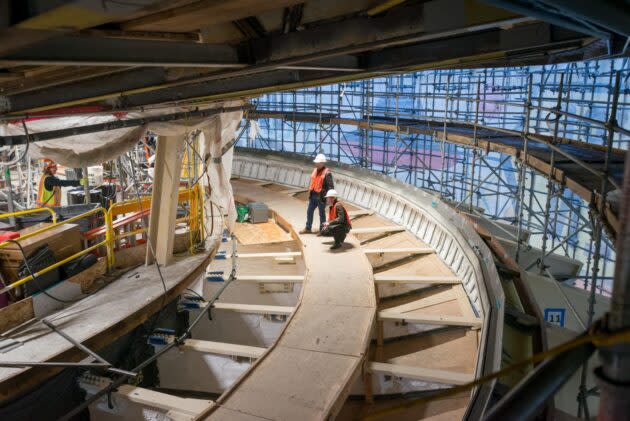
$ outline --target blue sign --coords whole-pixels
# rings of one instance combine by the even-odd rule
[[[565,321],[565,315],[566,309],[562,308],[546,308],[544,311],[544,318],[548,323],[556,325],[560,327],[564,327]]]

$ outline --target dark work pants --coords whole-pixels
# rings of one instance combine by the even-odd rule
[[[319,209],[320,225],[320,230],[326,221],[325,210],[325,203],[320,201],[319,194],[311,190],[309,197],[307,212],[307,220],[305,228],[308,230],[312,229],[314,213],[315,209]]]
[[[342,244],[345,239],[347,235],[347,232],[344,226],[337,226],[335,227],[326,229],[323,234],[325,236],[332,236],[334,239],[335,244]]]

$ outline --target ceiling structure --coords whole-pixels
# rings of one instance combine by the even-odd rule
[[[459,0],[406,1],[402,0],[234,0],[228,1],[216,0],[78,0],[72,1],[0,0],[0,116],[20,117],[34,114],[61,115],[71,113],[137,109],[161,104],[176,105],[196,104],[220,99],[251,96],[263,93],[429,68],[497,66],[552,63],[627,53],[629,10],[614,0],[600,1],[596,11],[586,7],[588,0],[489,0],[485,1]]]

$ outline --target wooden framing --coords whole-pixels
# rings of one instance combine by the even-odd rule
[[[406,228],[399,226],[380,226],[378,227],[354,228],[351,231],[352,234],[362,234],[383,233],[393,233],[402,232],[406,230]]]
[[[411,255],[420,254],[431,254],[435,253],[435,250],[429,247],[409,247],[405,248],[389,248],[363,249],[364,254],[413,254]]]
[[[297,257],[302,255],[302,253],[298,251],[292,251],[290,252],[273,252],[251,253],[237,253],[237,258],[267,258],[288,257]],[[226,254],[226,258],[232,258],[231,252],[230,254]]]
[[[166,410],[168,419],[180,421],[193,419],[215,404],[213,401],[193,398],[185,398],[127,384],[123,384],[116,389],[115,394],[132,402],[145,406]]]
[[[289,315],[293,313],[295,307],[287,306],[259,305],[250,304],[228,303],[217,302],[213,306],[214,309],[251,314],[262,314]]]
[[[256,283],[301,283],[305,280],[303,275],[237,275],[236,281]]]
[[[455,372],[443,370],[417,367],[377,362],[369,362],[367,366],[369,371],[374,374],[381,374],[399,377],[401,378],[419,380],[429,382],[434,382],[452,385],[460,385],[468,383],[474,380],[474,374]]]
[[[475,317],[452,316],[442,315],[413,315],[405,313],[383,310],[378,313],[379,320],[403,321],[408,323],[412,323],[436,325],[460,326],[481,327],[482,325],[482,319]]]
[[[177,208],[180,173],[185,141],[179,136],[162,136],[158,138],[155,163],[153,194],[151,200],[151,211],[149,222],[148,236],[150,247],[147,247],[146,263],[151,264],[154,260],[161,265],[168,265],[172,260]],[[152,255],[151,247],[153,250],[156,256]]]
[[[374,279],[377,284],[461,284],[461,279],[455,276],[447,276],[435,275],[429,276],[407,275],[374,274]]]
[[[268,348],[250,346],[220,342],[202,340],[192,339],[188,339],[178,348],[181,350],[186,350],[214,354],[232,356],[252,358],[256,359],[261,357]]]

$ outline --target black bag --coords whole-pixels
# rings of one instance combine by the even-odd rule
[[[20,279],[31,274],[27,268],[26,263],[28,263],[28,266],[33,274],[57,262],[54,256],[46,244],[33,252],[21,265],[18,272]],[[60,280],[59,268],[56,268],[24,284],[25,290],[25,296],[29,296],[59,282]]]
[[[90,267],[96,263],[98,259],[95,255],[89,253],[84,255],[80,256],[65,264],[60,267],[61,271],[60,270],[62,279],[67,279],[80,273],[86,269]]]

